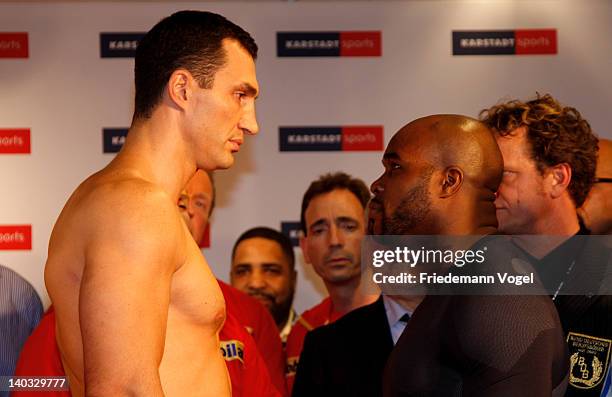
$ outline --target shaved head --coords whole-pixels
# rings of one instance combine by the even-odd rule
[[[400,129],[390,141],[383,158],[386,171],[371,187],[376,196],[372,208],[382,211],[381,232],[385,234],[451,234],[453,230],[444,230],[448,227],[462,233],[467,231],[475,233],[484,226],[488,230],[496,228],[494,198],[502,176],[503,163],[500,151],[491,132],[484,124],[473,118],[457,115],[432,115],[415,120]]]
[[[433,115],[418,119],[406,125],[393,137],[392,141],[397,139],[398,146],[406,148],[417,146],[420,154],[424,156],[435,168],[442,169],[452,166],[458,166],[464,173],[466,180],[495,191],[500,182],[503,166],[503,161],[496,142],[490,130],[482,123],[475,119],[459,115]]]

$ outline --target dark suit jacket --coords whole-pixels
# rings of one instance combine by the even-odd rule
[[[387,319],[382,296],[376,302],[350,312],[332,324],[312,330],[306,336],[298,367],[292,394],[293,397],[335,396],[340,397],[371,397],[382,396],[382,375],[386,361],[393,347],[393,343]]]

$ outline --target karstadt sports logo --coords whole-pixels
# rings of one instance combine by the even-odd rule
[[[28,32],[0,32],[0,58],[29,58],[29,51]]]
[[[0,250],[32,250],[32,225],[0,225]]]
[[[31,134],[29,129],[0,129],[0,154],[27,154],[31,153]]]
[[[342,127],[330,126],[328,127],[279,127],[279,149],[281,152],[302,151],[379,151],[383,150],[383,126],[346,126]]]
[[[129,33],[100,33],[100,54],[101,58],[132,58],[134,57],[139,43],[145,34],[145,32],[131,32]]]
[[[277,32],[277,57],[380,57],[382,54],[382,35],[380,31],[347,31],[343,32]]]
[[[488,31],[452,31],[453,55],[529,55],[542,54],[547,55],[557,54],[557,33],[556,29],[522,29],[518,30]]]

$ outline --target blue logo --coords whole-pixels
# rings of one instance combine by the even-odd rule
[[[293,246],[295,247],[299,246],[299,240],[301,229],[301,222],[289,221],[282,221],[281,224],[281,232],[289,238]]]
[[[288,151],[342,151],[342,127],[279,127],[279,148],[281,152]]]
[[[103,153],[115,153],[119,152],[123,145],[128,132],[128,128],[103,128]]]
[[[336,57],[340,56],[340,32],[277,32],[277,57]]]
[[[100,54],[101,58],[134,58],[136,50],[140,41],[145,34],[144,32],[134,32],[130,33],[100,33]]]

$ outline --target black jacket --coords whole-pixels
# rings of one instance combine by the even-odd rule
[[[342,397],[371,397],[382,396],[382,373],[388,357],[393,347],[393,343],[383,302],[382,295],[375,303],[354,310],[332,324],[312,330],[306,336],[298,367],[292,394],[293,397],[333,396]]]

